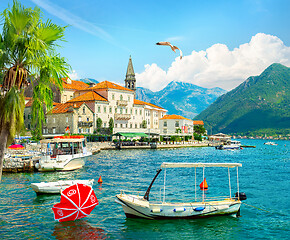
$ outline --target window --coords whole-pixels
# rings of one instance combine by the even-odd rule
[[[87,118],[87,122],[89,122],[89,118]]]
[[[53,118],[53,123],[55,123],[55,118]]]
[[[104,113],[106,113],[106,107],[104,105]]]
[[[24,121],[25,119],[25,112],[24,114]]]
[[[112,113],[112,107],[109,107],[109,113]]]
[[[66,122],[68,122],[68,117],[66,117]]]
[[[115,128],[117,128],[117,126],[119,125],[115,124]]]
[[[85,106],[83,109],[83,114],[85,114]]]
[[[175,123],[175,127],[179,127],[179,121],[176,121]]]
[[[123,109],[121,107],[120,109],[120,113],[122,114],[123,113]]]
[[[81,121],[81,117],[79,115],[78,120],[80,123]]]
[[[130,112],[132,116],[132,114],[133,110],[131,108]]]
[[[87,133],[90,133],[90,128],[87,128]]]
[[[127,107],[125,110],[125,111],[127,115]]]
[[[130,96],[128,96],[128,101],[130,101]]]
[[[56,129],[54,127],[52,130],[53,135],[54,134],[56,133]]]
[[[164,121],[164,127],[167,127],[167,121]]]
[[[142,115],[142,110],[140,110],[140,115]]]
[[[130,124],[130,128],[132,128],[132,124]]]
[[[117,108],[115,108],[115,113],[117,113]]]
[[[120,100],[122,101],[123,100],[123,96],[121,94],[120,96]]]
[[[106,122],[104,122],[104,128],[106,128]]]
[[[115,98],[115,95],[113,93],[112,95],[112,100],[116,99]]]
[[[123,124],[120,124],[120,128],[124,127],[123,126]]]
[[[135,128],[137,128],[137,124],[135,124]]]
[[[81,129],[79,127],[78,132],[81,133]]]
[[[137,115],[137,108],[135,111],[135,115]]]
[[[102,112],[101,111],[101,109],[99,105],[98,107],[98,113]]]

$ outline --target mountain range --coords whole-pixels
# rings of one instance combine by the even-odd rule
[[[271,65],[258,76],[253,76],[249,78],[233,90],[217,98],[213,104],[199,114],[196,118],[204,121],[208,129],[215,133],[219,132],[228,133],[243,133],[250,131],[273,129],[279,130],[284,129],[290,129],[290,68],[276,63]]]
[[[227,92],[220,88],[212,88],[210,89],[197,86],[193,84],[187,83],[182,82],[172,81],[163,89],[159,91],[154,92],[146,88],[141,87],[137,87],[136,92],[136,99],[154,104],[162,107],[168,110],[168,114],[175,114],[180,115],[184,117],[192,119],[193,118],[205,109],[212,103],[216,100],[216,98]]]

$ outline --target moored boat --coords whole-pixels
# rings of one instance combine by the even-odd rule
[[[238,163],[168,163],[164,162],[161,166],[147,190],[144,196],[128,194],[123,191],[116,196],[116,202],[121,205],[127,217],[137,218],[158,219],[195,218],[202,218],[221,215],[239,215],[241,200],[246,200],[246,194],[239,192],[238,173],[238,167],[243,166]],[[232,168],[236,167],[237,171],[237,186],[238,190],[233,198],[231,194],[231,188],[229,185],[230,191],[230,195],[225,197],[206,198],[203,190],[202,200],[198,200],[196,197],[196,187],[195,190],[195,201],[187,202],[170,202],[166,201],[165,187],[166,171],[167,168],[195,168],[195,187],[196,185],[196,168],[203,168],[203,174],[206,167],[217,167]],[[159,174],[164,168],[164,177],[163,200],[159,202],[149,201],[149,195],[152,185]],[[229,174],[229,183],[230,181],[230,172]]]
[[[92,187],[93,183],[94,183],[94,179],[89,179],[91,180],[62,180],[55,182],[49,182],[31,183],[32,190],[33,189],[36,193],[37,195],[42,194],[59,194],[60,192],[68,187],[77,183],[82,184],[84,184]]]
[[[236,141],[230,140],[232,141],[229,141],[216,147],[216,149],[223,150],[236,150],[241,149],[241,143],[240,141]]]
[[[53,139],[47,139],[41,141],[42,147],[42,155],[40,160],[35,166],[38,171],[68,171],[77,169],[82,168],[85,163],[84,158],[93,154],[87,150],[84,136],[60,136]]]

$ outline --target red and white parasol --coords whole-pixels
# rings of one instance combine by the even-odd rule
[[[82,184],[77,183],[77,184],[71,186],[67,188],[61,192],[61,199],[60,203],[55,204],[52,209],[54,213],[54,219],[60,222],[69,221],[73,221],[88,216],[95,207],[95,206],[99,204],[96,196],[93,189],[89,186]]]

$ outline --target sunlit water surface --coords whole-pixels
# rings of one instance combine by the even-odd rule
[[[0,188],[0,239],[135,239],[278,239],[289,239],[290,178],[289,173],[290,141],[277,141],[278,146],[266,146],[263,140],[242,140],[242,144],[256,146],[256,148],[248,148],[238,151],[222,151],[211,148],[189,148],[162,150],[138,150],[102,151],[98,154],[88,158],[83,169],[71,172],[4,174]],[[119,193],[121,189],[135,191],[143,195],[162,162],[238,162],[244,164],[239,170],[240,191],[246,192],[248,198],[242,206],[240,218],[229,217],[217,217],[199,220],[162,220],[126,219],[121,206],[115,203],[115,195]],[[30,186],[31,182],[52,181],[71,179],[90,179],[95,178],[94,189],[100,203],[87,218],[73,222],[58,223],[54,221],[53,213],[51,207],[60,200],[60,195],[37,196]],[[194,169],[186,169],[179,171],[168,169],[166,184],[166,199],[177,201],[182,199],[193,200],[195,196]],[[228,169],[205,169],[205,176],[210,189],[206,193],[206,197],[217,195],[229,195]],[[160,200],[164,181],[162,172],[155,183],[150,196],[151,200]],[[232,196],[236,190],[236,170],[230,170],[231,176]],[[202,170],[197,170],[197,185],[202,181]],[[99,185],[96,180],[102,175],[103,184]],[[201,197],[201,191],[197,190],[197,195]]]

